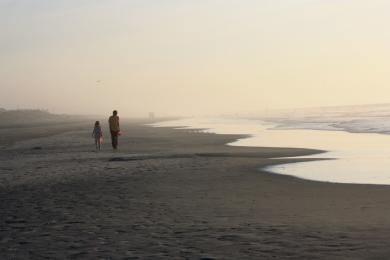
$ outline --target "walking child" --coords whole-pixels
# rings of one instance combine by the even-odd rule
[[[92,134],[92,136],[95,140],[96,151],[97,150],[101,150],[101,144],[103,139],[103,135],[99,120],[98,122],[96,120]]]

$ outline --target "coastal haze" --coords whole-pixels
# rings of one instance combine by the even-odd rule
[[[260,1],[136,1],[94,1],[0,0],[0,29],[2,36],[0,47],[0,104],[8,109],[25,108],[43,108],[56,113],[105,114],[114,108],[129,116],[143,116],[152,111],[159,115],[195,115],[261,111],[266,109],[364,104],[389,102],[390,32],[385,28],[389,21],[390,2],[375,0],[370,2],[357,0],[323,1],[292,0]]]
[[[389,1],[261,0],[162,1],[150,0],[56,0],[0,0],[0,259],[280,259],[390,259],[390,89],[390,60]]]

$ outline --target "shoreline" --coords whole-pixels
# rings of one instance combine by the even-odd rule
[[[298,156],[294,159],[308,158],[312,159],[315,158],[319,159],[311,162],[294,164],[291,163],[278,166],[267,167],[267,171],[276,174],[295,176],[302,179],[331,183],[369,184],[372,185],[390,185],[389,172],[385,170],[390,167],[390,161],[385,159],[386,155],[390,153],[390,140],[385,136],[378,134],[353,134],[343,131],[326,131],[303,129],[280,130],[274,129],[272,124],[257,122],[258,121],[212,118],[201,118],[199,119],[192,119],[158,123],[157,126],[168,126],[185,125],[188,127],[178,127],[178,129],[190,129],[197,128],[208,129],[204,132],[225,133],[245,133],[243,135],[227,142],[227,146],[257,147],[261,148],[270,147],[290,147],[315,150],[322,150],[319,152],[315,152],[311,155],[303,156]],[[322,161],[330,158],[335,160]]]
[[[61,258],[84,259],[88,258],[179,259],[257,259],[261,258],[292,259],[326,259],[333,258],[352,259],[385,258],[390,255],[390,219],[390,188],[375,185],[333,184],[303,180],[288,176],[268,173],[258,168],[273,163],[283,163],[294,159],[271,159],[276,157],[298,155],[307,155],[315,151],[290,148],[263,148],[227,146],[238,135],[220,135],[145,126],[140,122],[123,121],[124,134],[120,140],[120,150],[114,154],[106,141],[101,153],[94,152],[92,140],[89,136],[90,123],[72,131],[48,137],[18,142],[5,150],[0,149],[0,191],[2,211],[0,221],[0,254],[1,258],[22,259]],[[43,149],[37,150],[30,149],[38,145]],[[137,161],[133,158],[146,155]]]

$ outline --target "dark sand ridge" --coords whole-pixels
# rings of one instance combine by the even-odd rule
[[[258,148],[232,147],[224,145],[240,136],[207,134],[191,130],[176,130],[169,128],[153,128],[144,126],[139,122],[123,122],[124,135],[120,140],[121,150],[115,154],[110,151],[107,137],[104,150],[100,153],[94,153],[90,125],[76,124],[73,129],[58,129],[50,132],[51,136],[31,139],[26,137],[37,137],[32,129],[14,129],[9,134],[16,135],[21,130],[25,139],[0,149],[0,194],[1,198],[0,241],[0,259],[64,259],[199,259],[203,258],[228,259],[384,259],[390,258],[390,186],[334,184],[308,181],[286,176],[271,174],[258,169],[264,166],[276,163],[294,161],[294,159],[270,159],[277,157],[304,155],[317,151],[288,148]],[[2,135],[8,132],[2,128]]]

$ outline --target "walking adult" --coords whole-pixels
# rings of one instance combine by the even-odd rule
[[[118,146],[118,138],[120,131],[119,118],[118,113],[115,109],[113,112],[113,115],[109,117],[109,124],[111,136],[112,144],[113,149],[116,150]]]

